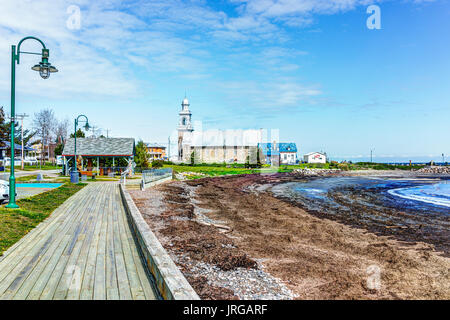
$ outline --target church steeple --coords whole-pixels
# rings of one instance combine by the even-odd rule
[[[191,118],[192,114],[189,109],[190,103],[189,105],[189,101],[186,96],[183,100],[181,105],[182,107],[181,111],[179,113],[179,122],[178,131],[185,131],[192,132],[193,130],[191,122]]]
[[[178,137],[178,160],[183,162],[184,153],[183,155],[184,149],[183,147],[185,143],[185,140],[189,140],[190,133],[194,131],[194,130],[191,124],[191,117],[192,115],[189,109],[190,105],[186,95],[181,104],[182,108],[179,114]]]

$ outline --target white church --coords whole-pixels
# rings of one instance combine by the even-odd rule
[[[252,163],[257,163],[258,144],[263,142],[265,132],[264,130],[213,130],[201,131],[203,130],[194,131],[192,124],[192,114],[189,108],[190,106],[188,99],[184,98],[181,105],[182,109],[179,113],[178,136],[178,162],[190,163],[193,155],[195,163],[244,163],[248,160]]]

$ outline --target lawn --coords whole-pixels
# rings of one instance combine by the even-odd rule
[[[71,196],[83,188],[87,184],[71,184],[67,183],[58,188],[40,194],[35,196],[18,200],[17,203],[21,208],[16,210],[6,209],[3,205],[0,209],[0,256],[8,248],[19,240],[31,230],[44,220],[58,207]]]
[[[282,167],[276,168],[266,166],[262,168],[258,168],[252,169],[241,167],[233,167],[205,165],[196,165],[192,166],[188,165],[164,165],[164,167],[171,168],[173,169],[175,173],[193,173],[186,178],[193,179],[200,178],[204,175],[211,176],[234,175],[239,174],[248,174],[265,173],[288,172],[292,171],[294,166],[290,166],[289,168]]]
[[[282,165],[279,167],[272,167],[265,165],[261,168],[252,169],[246,168],[242,165],[231,165],[227,166],[222,164],[201,164],[190,166],[192,165],[164,165],[165,168],[173,168],[175,173],[185,173],[187,179],[195,179],[207,176],[215,176],[241,174],[271,173],[284,172],[291,172],[296,169],[303,169],[307,168],[312,169],[340,169],[345,171],[352,170],[366,170],[370,169],[377,170],[393,170],[397,169],[404,170],[416,170],[422,168],[424,165],[414,165],[411,167],[403,165],[393,165],[378,163],[334,163],[316,164],[308,164],[306,163],[294,165]]]
[[[46,170],[61,170],[61,166],[52,165],[51,163],[47,163],[41,166],[37,165],[38,166],[33,166],[25,165],[23,171],[27,171]],[[15,170],[22,170],[21,167],[22,166],[15,166]],[[10,166],[6,166],[8,167],[5,167],[5,171],[8,172],[10,171]]]

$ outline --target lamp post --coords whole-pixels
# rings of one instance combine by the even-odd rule
[[[89,125],[88,118],[84,115],[80,115],[75,119],[74,124],[74,130],[75,128],[74,135],[74,164],[75,168],[73,172],[74,178],[75,176],[77,177],[76,181],[79,181],[78,180],[77,161],[76,145],[77,133],[77,127],[81,117],[84,117],[85,120],[81,120],[86,122],[85,126],[85,130],[89,130],[90,126]],[[75,181],[71,181],[74,182],[76,182]]]
[[[43,58],[41,61],[30,69],[38,72],[43,79],[49,78],[50,74],[59,71],[48,62],[49,54],[49,50],[41,40],[35,37],[25,37],[17,44],[17,51],[15,45],[12,45],[11,75],[11,168],[9,182],[9,202],[6,208],[19,208],[15,201],[16,195],[14,168],[14,155],[15,147],[14,143],[15,115],[15,73],[16,63],[20,64],[20,53],[26,54],[39,55]],[[20,51],[21,46],[24,41],[29,39],[38,41],[43,46],[42,52],[39,53]]]

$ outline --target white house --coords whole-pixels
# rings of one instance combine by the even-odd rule
[[[327,159],[326,158],[326,154],[319,152],[312,152],[305,154],[303,158],[303,161],[307,163],[326,163]]]

